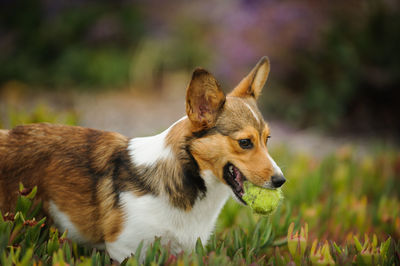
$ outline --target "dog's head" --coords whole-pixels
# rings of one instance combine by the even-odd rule
[[[263,57],[249,74],[228,95],[224,94],[215,78],[204,69],[196,69],[193,74],[192,79],[187,89],[186,102],[186,111],[191,124],[191,129],[195,138],[192,143],[190,149],[199,166],[200,170],[211,170],[220,181],[230,186],[236,199],[243,203],[242,197],[243,193],[243,181],[247,180],[259,186],[270,188],[277,188],[283,185],[285,179],[280,168],[276,164],[269,154],[267,144],[270,137],[270,130],[258,109],[256,101],[267,79],[270,67],[267,57]]]

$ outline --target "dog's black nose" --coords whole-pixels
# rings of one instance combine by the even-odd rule
[[[282,175],[274,175],[271,177],[271,181],[274,188],[278,188],[282,186],[286,181],[285,177]]]

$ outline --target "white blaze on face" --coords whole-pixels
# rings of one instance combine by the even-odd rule
[[[255,111],[251,108],[249,104],[247,103],[242,99],[241,100],[245,105],[251,112],[254,117],[259,124],[260,122],[260,120]]]
[[[274,173],[272,174],[277,175],[283,175],[283,174],[280,168],[269,154],[267,152],[267,155],[273,167],[274,171]]]

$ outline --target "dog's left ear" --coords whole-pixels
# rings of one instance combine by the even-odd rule
[[[187,89],[186,100],[186,112],[190,121],[191,121],[193,128],[193,132],[195,132],[211,128],[215,125],[218,116],[225,102],[226,97],[215,78],[207,71],[198,67],[193,73],[191,81]]]
[[[235,88],[228,96],[243,97],[252,97],[256,99],[258,98],[261,92],[268,77],[270,69],[270,66],[268,57],[264,56],[257,64],[252,70]]]

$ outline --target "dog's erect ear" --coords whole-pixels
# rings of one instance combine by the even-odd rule
[[[270,71],[270,66],[268,57],[264,56],[251,71],[236,87],[228,96],[243,97],[252,97],[256,99],[258,98],[267,79]]]
[[[226,98],[217,81],[210,73],[203,69],[197,68],[193,73],[190,83],[187,89],[186,100],[186,112],[193,126],[193,131],[199,131],[213,127],[222,108]]]

